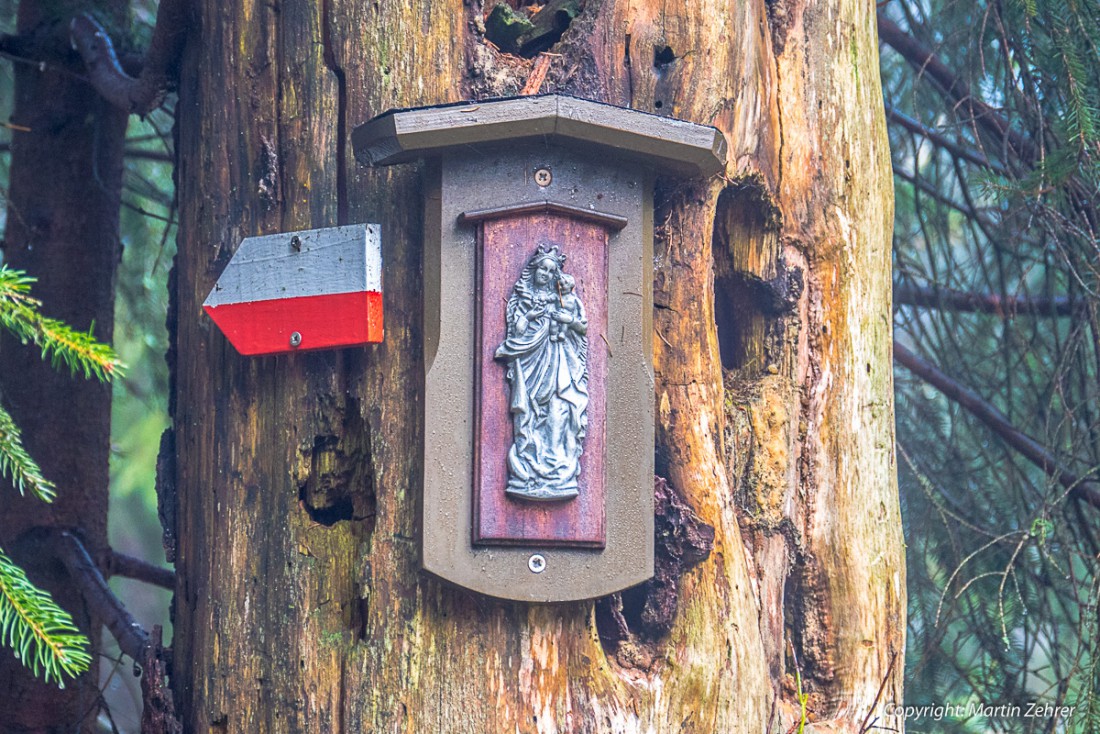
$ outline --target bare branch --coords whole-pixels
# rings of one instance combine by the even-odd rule
[[[135,78],[127,74],[115,51],[113,43],[104,28],[89,14],[75,16],[70,26],[71,43],[84,60],[92,84],[103,97],[116,106],[143,116],[160,105],[176,75],[178,61],[181,54],[189,23],[185,0],[162,0],[158,9],[157,20],[150,45],[142,64],[140,74]]]
[[[69,38],[62,25],[54,23],[42,23],[33,30],[19,35],[0,34],[0,56],[16,63],[33,66],[40,72],[48,71],[69,77],[83,80],[85,78],[74,72],[71,62],[72,54]]]
[[[122,652],[141,665],[142,675],[142,731],[152,734],[182,734],[182,727],[176,715],[172,693],[165,682],[172,663],[171,650],[162,647],[162,631],[160,626],[154,626],[151,635],[145,631],[110,589],[96,565],[79,539],[68,531],[55,534],[58,555],[87,605],[92,608],[98,617],[106,620],[106,626],[116,640]],[[117,569],[150,566],[144,562],[112,552],[107,563],[121,575],[127,575]],[[171,574],[166,569],[153,570]]]
[[[991,161],[979,151],[975,151],[944,135],[925,126],[917,120],[899,111],[887,102],[885,108],[887,119],[916,134],[925,138],[935,145],[946,150],[953,155],[991,170],[1001,175],[1008,176],[1008,171],[1001,165]]]
[[[175,159],[174,155],[166,151],[160,151],[129,147],[124,150],[124,156],[130,159],[169,163],[174,163]]]
[[[57,536],[57,555],[65,566],[85,601],[105,623],[123,653],[138,661],[143,659],[146,647],[149,643],[149,636],[110,589],[96,565],[81,542],[69,532],[59,532]]]
[[[950,377],[928,362],[917,356],[895,340],[894,345],[894,360],[938,390],[946,397],[960,405],[982,422],[1010,446],[1066,488],[1070,494],[1086,501],[1096,508],[1100,508],[1100,488],[1095,481],[1080,477],[1066,469],[1051,452],[1037,441],[1012,426],[1006,416],[969,388]]]
[[[175,574],[172,570],[160,567],[137,558],[111,550],[106,559],[106,571],[109,576],[120,576],[137,580],[169,590],[175,590]]]
[[[25,59],[29,57],[33,54],[36,41],[30,37],[18,35],[6,34],[0,34],[0,55],[21,59]]]
[[[979,221],[983,219],[988,219],[988,216],[971,208],[967,205],[953,200],[925,179],[907,171],[894,164],[893,169],[894,175],[912,185],[931,198],[957,211],[973,221]]]
[[[1082,301],[1065,296],[1041,297],[1013,296],[967,292],[936,286],[922,286],[899,284],[893,287],[894,304],[947,309],[962,312],[974,312],[995,314],[1004,318],[1022,314],[1045,316],[1071,316],[1085,305]]]
[[[992,137],[999,141],[1007,141],[1017,155],[1026,160],[1032,160],[1036,157],[1035,146],[1018,131],[1014,129],[998,111],[973,95],[968,85],[960,79],[926,46],[879,12],[877,22],[880,39],[896,51],[921,73],[933,79],[946,95],[968,109],[976,123]]]

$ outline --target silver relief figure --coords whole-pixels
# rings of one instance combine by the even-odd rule
[[[506,308],[506,339],[496,351],[495,358],[507,364],[506,376],[511,390],[510,408],[513,421],[513,442],[508,453],[509,478],[506,493],[512,497],[543,501],[564,500],[577,496],[581,456],[588,423],[587,318],[572,276],[562,271],[566,259],[555,246],[539,245],[514,287]]]

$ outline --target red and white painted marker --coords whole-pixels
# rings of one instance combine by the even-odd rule
[[[260,355],[342,347],[383,341],[383,317],[380,225],[361,224],[249,238],[245,238],[203,304],[203,308],[241,355]]]

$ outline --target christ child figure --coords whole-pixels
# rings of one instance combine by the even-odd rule
[[[565,337],[567,330],[572,326],[580,335],[585,333],[587,325],[582,304],[575,294],[575,278],[571,275],[563,273],[559,276],[558,286],[560,307],[551,313],[552,319],[550,325],[550,341],[562,341]]]

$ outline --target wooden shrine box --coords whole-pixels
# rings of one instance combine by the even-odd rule
[[[597,598],[645,581],[653,574],[654,400],[652,345],[653,182],[656,175],[709,176],[724,170],[725,140],[716,129],[562,95],[545,95],[388,112],[355,129],[352,137],[358,159],[374,166],[427,159],[423,257],[425,373],[424,489],[422,498],[421,561],[426,570],[446,580],[494,597],[536,602]]]

